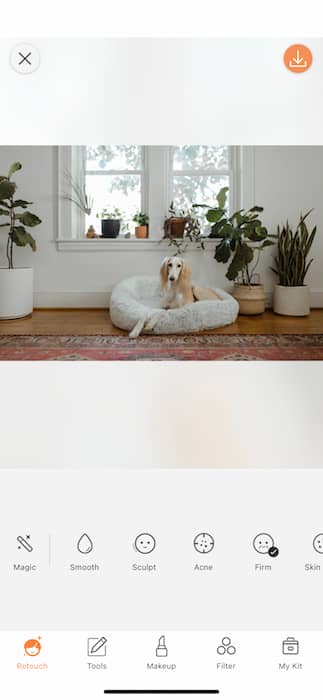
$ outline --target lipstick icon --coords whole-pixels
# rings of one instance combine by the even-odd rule
[[[163,635],[159,638],[158,643],[156,650],[156,656],[159,657],[167,657],[168,655],[168,650],[166,646],[165,636]]]

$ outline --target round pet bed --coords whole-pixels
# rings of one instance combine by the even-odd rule
[[[159,277],[141,276],[135,276],[124,280],[115,285],[112,292],[110,303],[110,316],[114,325],[124,330],[131,331],[139,320],[144,318],[148,321],[160,310],[156,324],[154,325],[153,334],[171,334],[186,333],[222,327],[235,322],[239,309],[238,303],[232,296],[220,289],[214,289],[221,300],[209,300],[197,301],[179,308],[167,310],[161,308],[161,291]]]

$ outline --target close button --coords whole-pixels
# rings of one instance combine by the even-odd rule
[[[39,68],[40,64],[40,54],[38,50],[35,46],[26,43],[15,45],[15,47],[12,50],[10,56],[10,63],[12,68],[17,72],[21,74],[31,74]]]

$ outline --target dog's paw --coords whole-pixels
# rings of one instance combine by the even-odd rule
[[[154,331],[155,323],[154,321],[150,321],[145,324],[144,330],[150,332]]]
[[[137,329],[134,329],[130,332],[129,333],[128,337],[133,339],[139,337],[139,333]]]

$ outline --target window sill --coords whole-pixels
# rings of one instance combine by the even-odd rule
[[[57,250],[65,252],[81,252],[90,253],[102,251],[109,252],[131,251],[132,252],[153,251],[157,252],[157,250],[166,251],[171,250],[168,241],[164,240],[144,239],[127,239],[123,238],[113,239],[104,239],[99,238],[95,239],[56,239]],[[201,252],[194,243],[189,242],[186,249],[191,252]],[[207,240],[203,242],[206,250],[214,248],[214,241]],[[176,253],[174,246],[173,249]]]

